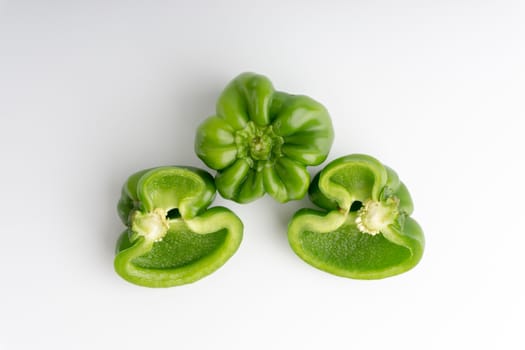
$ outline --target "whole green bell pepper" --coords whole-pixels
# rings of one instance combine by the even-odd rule
[[[336,275],[358,279],[378,279],[402,273],[414,267],[421,259],[424,247],[424,237],[420,226],[410,216],[413,210],[413,205],[409,192],[394,171],[370,156],[356,154],[340,158],[327,165],[313,180],[309,191],[311,200],[325,211],[302,209],[296,213],[289,224],[288,233],[289,242],[295,253],[305,261],[317,268]]]
[[[209,118],[200,125],[197,131],[195,145],[196,154],[207,166],[218,171],[216,178],[217,189],[223,197],[241,203],[253,201],[267,193],[280,202],[303,198],[307,191],[311,179],[305,166],[318,165],[325,160],[333,142],[333,128],[328,112],[321,104],[306,96],[293,95],[275,91],[271,83],[266,77],[252,73],[243,73],[236,78],[225,88],[217,102],[216,115]]]
[[[159,167],[138,172],[129,177],[123,188],[118,207],[119,216],[127,227],[118,240],[114,266],[117,273],[126,280],[138,285],[150,287],[169,287],[193,282],[213,272],[224,264],[235,252],[239,246],[243,235],[243,225],[239,218],[228,209],[221,207],[208,208],[215,196],[216,191],[213,178],[210,174],[200,169],[185,167]]]

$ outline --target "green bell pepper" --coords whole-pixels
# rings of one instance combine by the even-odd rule
[[[413,211],[413,203],[408,191],[395,172],[370,156],[355,154],[336,159],[315,176],[309,190],[311,200],[324,211],[301,209],[293,216],[288,228],[288,237],[291,247],[300,258],[317,268],[336,275],[358,279],[379,279],[402,273],[414,267],[421,259],[424,247],[424,237],[421,227],[410,216]]]
[[[138,285],[150,287],[168,287],[190,283],[210,274],[223,265],[235,252],[239,246],[243,235],[243,224],[235,214],[226,208],[218,207],[207,209],[215,197],[215,187],[213,177],[205,171],[188,167],[161,167],[140,171],[129,177],[122,190],[122,195],[118,205],[119,216],[127,228],[121,235],[117,243],[117,252],[114,263],[115,270],[125,280]]]
[[[305,167],[321,164],[326,158],[333,142],[333,128],[329,114],[321,104],[306,96],[293,95],[275,91],[271,83],[266,77],[252,73],[243,73],[233,80],[224,90],[218,100],[216,108],[216,115],[209,118],[200,125],[196,133],[195,150],[197,155],[207,166],[218,171],[216,178],[216,185],[219,192],[223,197],[241,203],[253,201],[267,193],[281,203],[305,197],[311,177]]]

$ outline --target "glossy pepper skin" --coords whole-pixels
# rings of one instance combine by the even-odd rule
[[[320,164],[325,160],[333,142],[333,128],[329,114],[321,104],[306,96],[292,95],[274,90],[271,82],[266,77],[252,73],[243,73],[230,82],[218,99],[215,115],[204,121],[199,127],[196,134],[195,149],[197,156],[210,168],[217,170],[216,183],[219,192],[223,197],[241,203],[253,201],[267,193],[280,202],[299,199],[305,196],[311,178],[305,167]]]
[[[205,277],[219,268],[234,254],[241,242],[243,233],[243,224],[234,213],[223,207],[208,208],[215,196],[216,191],[213,178],[209,173],[196,168],[171,166],[144,170],[136,173],[129,177],[122,190],[122,195],[118,205],[119,216],[127,228],[121,235],[117,243],[117,252],[114,263],[115,270],[124,279],[135,284],[148,287],[170,287],[190,283]]]
[[[313,180],[309,190],[311,200],[324,211],[302,209],[296,213],[289,224],[288,233],[289,243],[296,254],[308,263],[317,268],[336,275],[358,279],[378,279],[400,274],[414,267],[421,259],[424,247],[424,236],[421,228],[415,220],[410,217],[413,211],[413,203],[408,191],[395,172],[370,156],[355,154],[337,159],[327,165]]]

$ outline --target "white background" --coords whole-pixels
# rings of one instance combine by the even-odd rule
[[[0,219],[0,349],[70,348],[185,349],[440,349],[478,348],[525,349],[524,221],[525,9],[524,1],[185,1],[99,1],[0,1]],[[296,210],[309,204],[307,200],[279,205],[268,197],[243,206],[218,198],[215,203],[233,209],[245,223],[245,237],[237,254],[217,272],[193,284],[169,289],[148,289],[126,283],[113,272],[114,243],[123,228],[114,209],[126,176],[140,169],[160,165],[175,164],[205,167],[193,152],[194,130],[211,113],[221,89],[243,70],[268,75],[278,90],[309,95],[323,103],[332,115],[336,136],[329,160],[351,153],[369,153],[395,169],[411,191],[416,206],[413,216],[424,228],[427,244],[421,264],[404,275],[377,281],[360,281],[336,277],[317,270],[302,262],[288,247],[285,225]]]

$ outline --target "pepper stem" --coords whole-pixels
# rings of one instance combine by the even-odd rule
[[[144,213],[137,211],[133,214],[132,221],[132,231],[150,241],[156,242],[161,241],[166,234],[169,228],[169,225],[167,219],[167,213],[164,209],[157,208],[153,212],[149,213]]]
[[[257,126],[251,120],[244,129],[236,132],[235,140],[237,147],[237,158],[247,159],[253,168],[258,161],[269,161],[281,157],[281,146],[284,142],[282,137],[275,134],[271,125],[265,126]]]
[[[396,222],[399,215],[398,205],[399,207],[399,200],[395,197],[390,197],[383,201],[367,200],[357,213],[357,216],[355,220],[357,227],[361,232],[372,235],[376,235],[382,232],[390,225]]]

